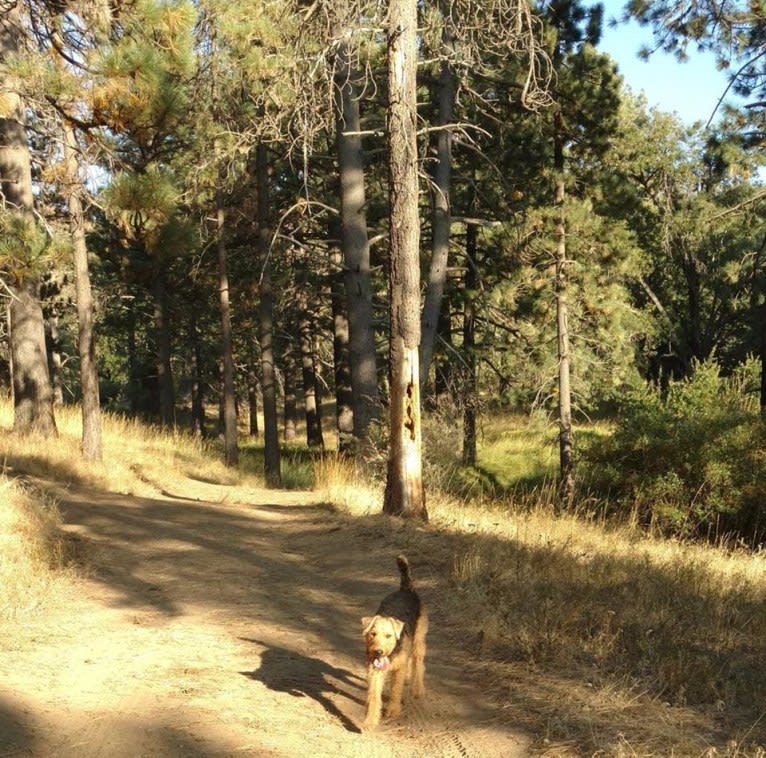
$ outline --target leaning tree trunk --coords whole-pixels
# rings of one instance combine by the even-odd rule
[[[64,157],[66,166],[69,219],[73,249],[78,323],[78,349],[80,361],[80,369],[82,416],[82,438],[81,447],[83,455],[87,460],[101,461],[103,456],[99,389],[94,320],[94,306],[89,271],[82,199],[83,186],[77,156],[78,147],[74,130],[71,125],[64,122]]]
[[[568,282],[566,250],[566,224],[565,201],[566,196],[564,171],[563,128],[560,109],[554,115],[554,148],[555,194],[554,200],[558,213],[556,228],[555,283],[558,355],[559,422],[560,430],[559,438],[560,466],[558,499],[561,506],[568,506],[573,499],[575,483],[573,455],[573,435],[571,411],[570,360],[567,290]]]
[[[224,463],[230,467],[237,466],[239,461],[239,451],[237,439],[237,418],[235,392],[235,377],[231,320],[229,282],[227,268],[227,252],[224,238],[225,216],[222,199],[218,193],[217,202],[217,242],[219,269],[219,292],[221,323],[221,346],[223,365],[223,410],[224,444]]]
[[[260,265],[260,288],[259,327],[261,347],[262,375],[262,394],[264,421],[264,472],[267,486],[281,486],[280,452],[279,450],[273,317],[273,294],[271,280],[270,248],[271,236],[269,221],[269,188],[267,148],[265,144],[259,143],[256,149],[256,163],[258,236],[257,240]]]
[[[39,303],[37,275],[26,269],[28,263],[22,250],[11,264],[20,273],[10,285],[10,302],[8,314],[9,339],[14,403],[14,430],[22,432],[37,432],[47,436],[56,435],[56,427],[53,409],[53,398],[48,365],[43,314]],[[27,218],[31,227],[33,202],[31,168],[23,104],[11,76],[3,71],[3,65],[15,56],[18,49],[19,21],[17,4],[11,2],[0,16],[0,98],[3,102],[0,120],[0,191],[5,208]]]
[[[336,131],[341,209],[341,241],[344,263],[346,296],[348,301],[349,345],[353,404],[354,435],[361,440],[369,439],[370,424],[379,420],[380,410],[373,316],[369,242],[367,228],[363,152],[360,132],[359,95],[355,72],[347,45],[343,42],[339,47],[336,63],[335,90]]]
[[[426,386],[433,357],[440,314],[442,309],[447,273],[450,239],[451,216],[450,203],[451,181],[451,149],[452,137],[449,125],[453,119],[455,88],[455,78],[449,62],[445,60],[441,65],[441,72],[437,89],[438,111],[437,158],[433,181],[432,233],[430,266],[421,321],[420,363],[421,373],[421,390]],[[452,40],[445,29],[444,42],[445,54],[452,52]]]
[[[419,312],[420,290],[418,193],[416,75],[417,49],[417,0],[390,0],[387,35],[388,55],[388,89],[387,132],[389,171],[390,223],[390,261],[389,282],[390,304],[390,390],[389,413],[390,435],[387,477],[383,511],[390,514],[428,519],[422,478],[419,362],[420,316]]]

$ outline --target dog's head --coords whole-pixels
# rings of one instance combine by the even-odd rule
[[[367,660],[370,665],[377,669],[384,670],[388,668],[389,659],[402,635],[404,628],[404,622],[392,617],[376,615],[372,617],[366,617],[362,619],[363,630],[366,646]]]

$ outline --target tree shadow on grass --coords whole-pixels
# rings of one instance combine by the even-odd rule
[[[338,719],[347,731],[359,733],[360,729],[333,701],[329,696],[334,694],[343,696],[359,704],[360,700],[334,684],[333,679],[350,688],[357,688],[362,681],[360,677],[344,669],[336,667],[318,658],[310,657],[286,648],[267,644],[259,640],[250,638],[240,638],[265,648],[260,654],[261,663],[257,669],[247,672],[240,672],[243,676],[262,683],[275,692],[283,692],[295,697],[308,697],[314,700],[328,713]]]

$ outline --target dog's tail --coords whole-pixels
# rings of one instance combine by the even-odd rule
[[[413,591],[413,586],[410,571],[410,567],[407,559],[404,555],[400,555],[396,558],[401,577],[400,590],[403,591]]]

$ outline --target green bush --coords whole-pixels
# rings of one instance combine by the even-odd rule
[[[766,540],[766,519],[761,511],[766,499],[766,434],[758,412],[757,395],[759,365],[751,360],[729,378],[722,377],[715,361],[697,364],[691,377],[670,384],[667,388],[649,387],[634,391],[623,402],[614,433],[606,439],[595,441],[583,454],[593,487],[614,502],[620,510],[635,513],[642,524],[672,535],[716,539],[735,537],[750,543]]]

